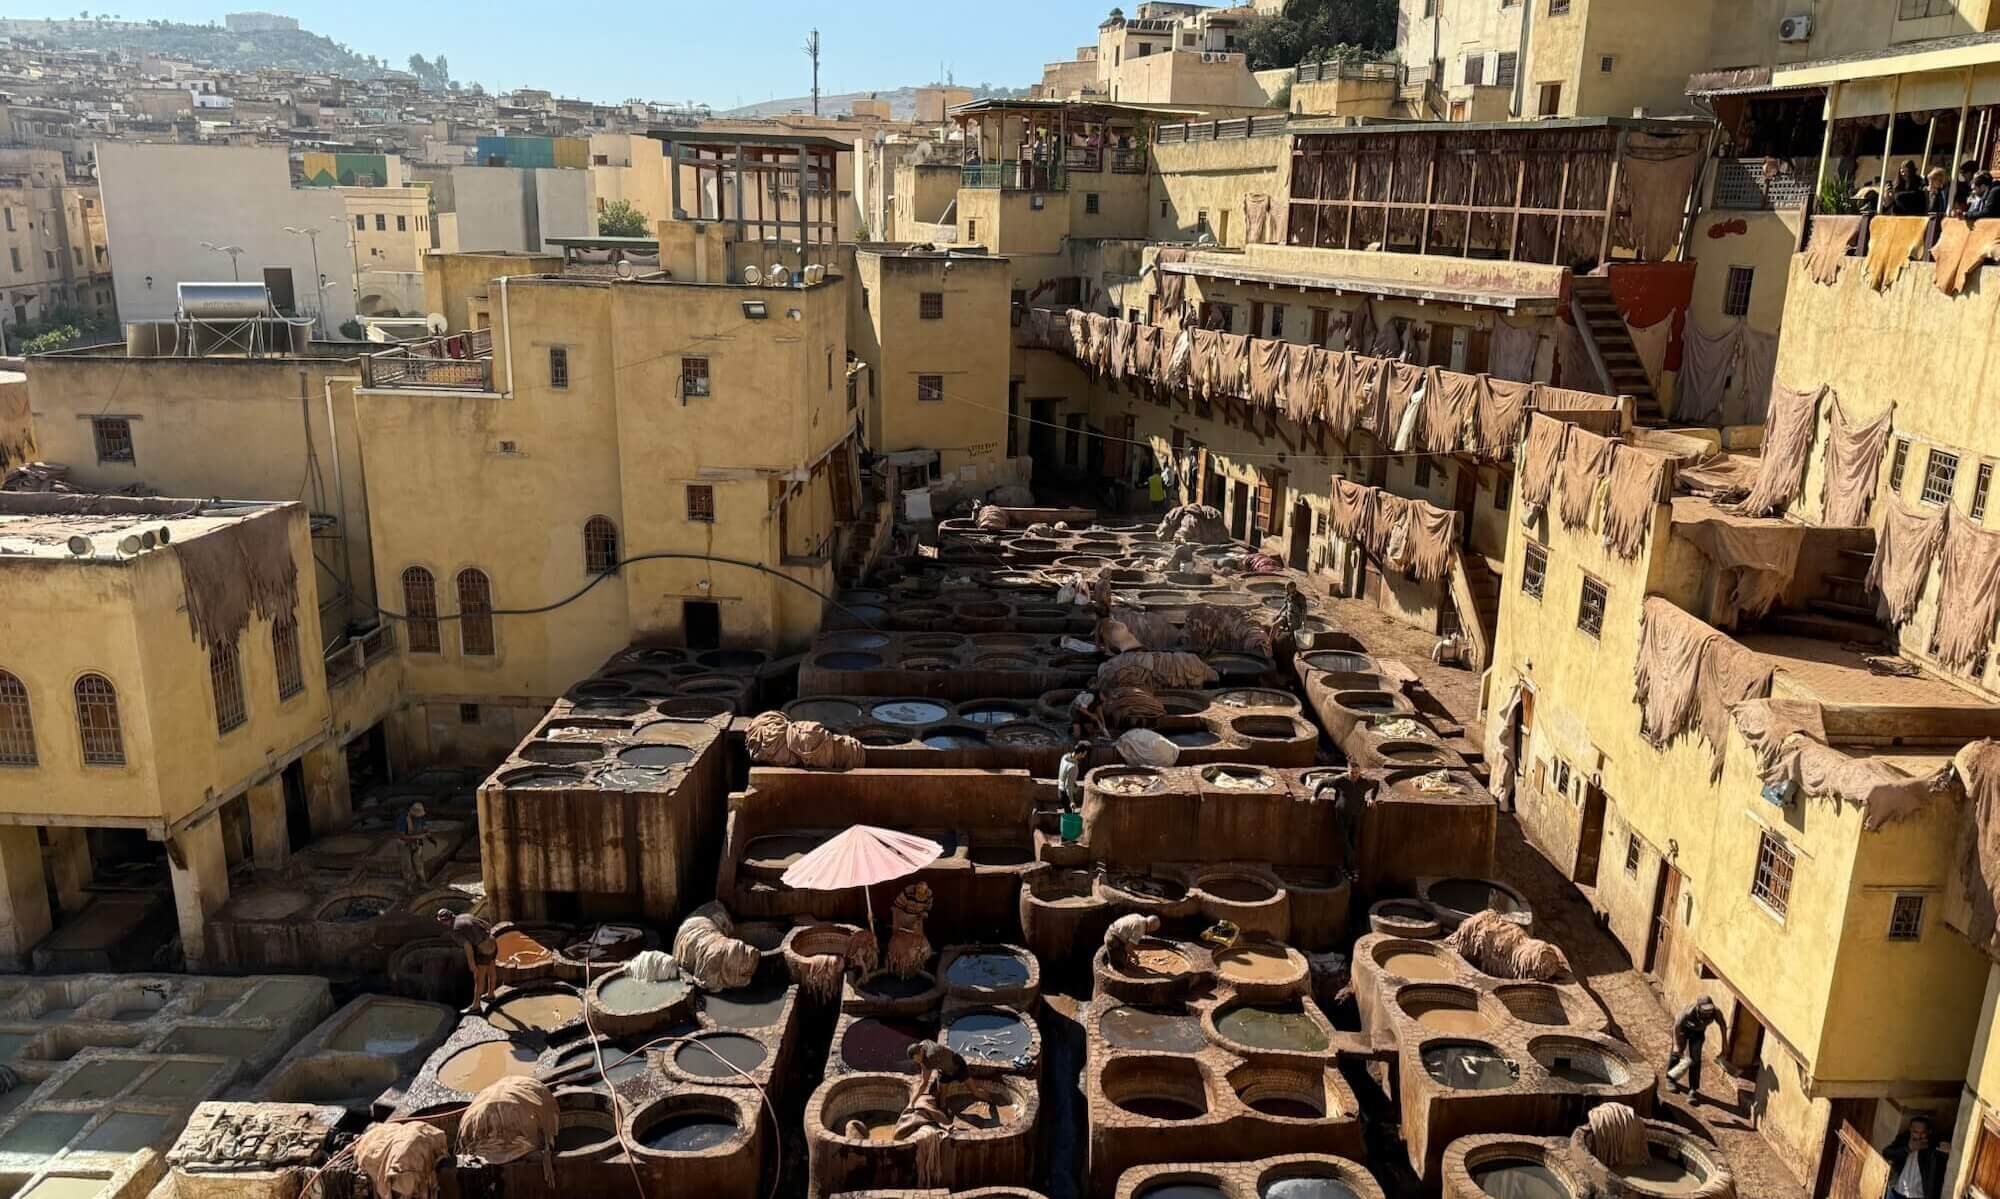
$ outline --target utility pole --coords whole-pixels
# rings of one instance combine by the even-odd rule
[[[820,92],[819,77],[820,55],[820,35],[818,29],[812,29],[803,50],[811,61],[812,67],[812,111],[815,116],[820,115]]]

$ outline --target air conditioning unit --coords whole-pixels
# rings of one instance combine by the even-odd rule
[[[1213,63],[1217,61],[1218,57],[1217,53],[1204,51],[1201,56],[1202,63]]]
[[[1783,18],[1779,23],[1778,36],[1782,42],[1803,42],[1810,39],[1812,19],[1808,13]]]

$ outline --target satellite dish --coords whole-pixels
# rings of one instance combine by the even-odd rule
[[[156,547],[158,543],[158,538],[156,532],[151,530],[145,530],[140,535],[141,547],[146,550],[150,550]]]
[[[426,315],[425,322],[428,331],[435,335],[444,334],[448,329],[448,319],[441,313],[433,312]]]
[[[758,285],[761,281],[761,272],[753,265],[744,268],[743,274],[745,283],[752,286]]]
[[[614,267],[615,274],[621,279],[631,279],[634,274],[634,268],[628,260],[620,260]]]
[[[127,534],[118,543],[118,548],[121,553],[128,555],[135,555],[141,551],[141,542],[139,536]]]
[[[72,535],[66,540],[67,548],[72,555],[80,557],[90,555],[92,548],[92,544],[89,538],[79,535]]]

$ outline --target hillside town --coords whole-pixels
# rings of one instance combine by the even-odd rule
[[[0,19],[0,1194],[23,1199],[441,1199],[619,1194],[767,1199],[2000,1199],[2000,419],[2000,4],[1980,0],[1261,0],[1239,5],[1148,0],[1051,30],[1038,76],[834,93],[821,55],[852,77],[873,50],[804,28],[767,100],[593,100],[456,79],[450,44],[390,64],[267,11],[190,24],[115,16]]]

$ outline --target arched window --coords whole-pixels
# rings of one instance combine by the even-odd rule
[[[618,536],[616,526],[609,518],[602,516],[593,516],[584,525],[584,543],[586,572],[593,575],[617,573],[619,560]]]
[[[84,764],[122,766],[126,761],[122,738],[122,729],[115,689],[109,680],[98,674],[85,674],[74,685],[74,698]]]
[[[436,654],[441,651],[436,594],[433,576],[426,568],[414,566],[403,571],[402,580],[409,649],[411,653]]]
[[[457,593],[460,616],[461,653],[470,656],[492,656],[495,652],[490,582],[483,572],[475,568],[466,568],[457,575]]]
[[[6,671],[0,671],[0,765],[33,766],[37,764],[31,709],[26,688],[17,677]]]
[[[217,641],[210,646],[210,668],[212,693],[215,705],[218,733],[226,733],[244,724],[246,720],[246,709],[239,654],[237,644]]]

